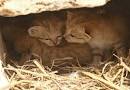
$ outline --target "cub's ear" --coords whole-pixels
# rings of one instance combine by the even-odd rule
[[[33,37],[39,37],[40,33],[41,35],[42,27],[40,26],[33,26],[28,29],[28,34]]]

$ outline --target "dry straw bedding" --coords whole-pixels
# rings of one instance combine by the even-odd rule
[[[4,67],[4,68],[8,74],[10,83],[10,90],[130,90],[130,81],[127,77],[128,72],[130,72],[130,67],[124,61],[129,60],[129,57],[125,58],[120,58],[119,57],[115,55],[118,59],[119,60],[118,63],[113,62],[109,62],[104,65],[104,66],[101,70],[94,68],[75,67],[71,67],[72,70],[73,68],[73,72],[71,73],[59,75],[55,73],[57,73],[57,71],[51,71],[48,69],[46,69],[36,60],[31,61],[34,63],[27,65],[19,66],[18,65],[16,69],[15,67],[9,65],[6,67]]]

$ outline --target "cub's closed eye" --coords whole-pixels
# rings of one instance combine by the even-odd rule
[[[44,40],[48,40],[50,39],[46,39]]]
[[[70,36],[73,37],[75,36],[71,34]]]
[[[57,36],[57,38],[61,38],[63,36]]]
[[[49,39],[45,38],[47,39],[39,37],[38,39],[43,40],[51,40]]]

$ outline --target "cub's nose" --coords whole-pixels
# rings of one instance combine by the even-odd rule
[[[62,36],[58,36],[60,37],[52,38],[51,40],[55,47],[56,46],[58,45],[62,42],[63,38]]]
[[[53,41],[53,43],[55,46],[58,45],[57,41]]]
[[[61,42],[61,40],[57,40],[53,41],[54,46],[58,46]]]
[[[51,40],[52,46],[57,46],[59,44],[58,41],[54,40]]]

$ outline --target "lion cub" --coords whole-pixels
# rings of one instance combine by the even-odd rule
[[[54,13],[44,12],[46,13],[43,13],[39,15],[37,15],[35,19],[32,23],[32,25],[28,30],[29,35],[32,37],[36,38],[43,43],[44,43],[49,46],[56,46],[60,44],[62,40],[65,28],[65,16],[61,15],[65,13],[52,12]]]
[[[26,60],[30,58],[30,54],[34,52],[36,51],[36,53],[39,52],[40,54],[40,42],[49,46],[55,46],[60,44],[62,40],[63,35],[65,27],[64,21],[64,17],[62,17],[62,13],[54,12],[53,13],[49,12],[45,12],[45,13],[38,14],[33,16],[32,19],[29,15],[27,19],[25,16],[25,18],[21,16],[21,17],[12,18],[8,18],[4,20],[3,19],[2,32],[3,36],[6,43],[9,54],[13,57],[17,57],[17,59],[21,61],[21,58],[24,61],[23,59],[26,58]],[[35,48],[35,51],[34,50]]]
[[[94,57],[94,61],[102,60],[104,54],[109,53],[109,54],[112,53],[111,50],[115,50],[118,56],[122,56],[122,57],[126,56],[126,52],[125,43],[127,41],[125,41],[128,35],[127,34],[127,29],[125,23],[125,22],[122,17],[117,16],[113,14],[102,14],[95,12],[97,11],[87,10],[77,10],[72,11],[68,11],[67,18],[67,22],[65,38],[68,42],[73,43],[88,43],[93,49],[93,54],[95,55]]]

